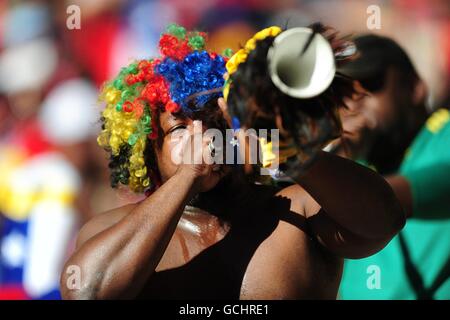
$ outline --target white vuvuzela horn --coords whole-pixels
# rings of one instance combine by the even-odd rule
[[[275,86],[284,93],[295,98],[305,99],[314,97],[320,94],[329,87],[334,77],[336,71],[334,55],[333,51],[328,41],[319,33],[315,34],[305,52],[303,51],[313,32],[311,28],[293,28],[283,32],[275,38],[273,45],[268,51],[269,71],[270,75]]]

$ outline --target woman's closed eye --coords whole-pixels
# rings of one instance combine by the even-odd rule
[[[179,124],[177,125],[176,125],[172,127],[167,131],[166,135],[168,135],[174,132],[182,132],[179,130],[183,130],[187,129],[187,125],[185,124]]]

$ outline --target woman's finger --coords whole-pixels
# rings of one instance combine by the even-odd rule
[[[232,126],[232,122],[231,117],[228,112],[228,108],[227,104],[224,99],[225,98],[219,98],[218,101],[219,108],[220,108],[223,114],[224,118],[230,127]]]

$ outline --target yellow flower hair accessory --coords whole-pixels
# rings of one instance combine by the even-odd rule
[[[266,28],[256,33],[252,38],[248,40],[243,48],[239,50],[230,58],[226,64],[227,73],[226,78],[226,82],[223,91],[224,99],[227,100],[231,83],[230,76],[235,73],[240,64],[246,61],[249,53],[256,48],[256,42],[266,39],[268,37],[274,37],[281,33],[282,29],[277,26],[271,26],[273,27]]]

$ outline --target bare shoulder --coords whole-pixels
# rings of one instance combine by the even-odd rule
[[[78,248],[82,245],[88,240],[97,234],[105,230],[115,224],[128,214],[132,210],[139,204],[137,202],[132,204],[128,204],[124,206],[107,211],[103,213],[99,214],[87,222],[80,230],[78,235],[76,244],[76,248]]]
[[[288,198],[291,202],[291,211],[301,215],[310,217],[311,213],[316,213],[320,210],[320,206],[304,188],[297,184],[295,184],[284,188],[276,195]]]
[[[281,190],[277,193],[277,196],[279,196],[288,198],[291,202],[291,209],[292,211],[303,215],[304,211],[304,207],[305,201],[308,195],[306,191],[299,185],[298,184],[294,184],[294,185],[289,186]]]
[[[304,213],[304,206],[308,204],[308,193],[300,185],[293,185],[282,190],[275,195],[279,197],[286,198],[290,204],[289,212],[280,214],[280,219],[275,229],[261,244],[255,252],[248,266],[241,289],[241,299],[286,299],[319,298],[335,299],[339,283],[342,265],[342,261],[324,250],[320,244],[308,235]]]

